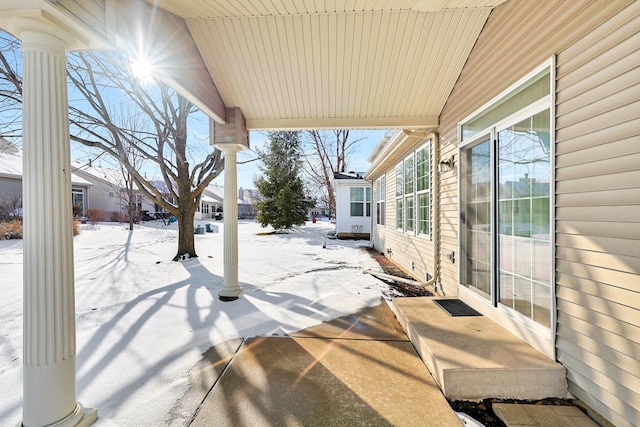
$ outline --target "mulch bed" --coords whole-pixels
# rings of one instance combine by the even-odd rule
[[[382,278],[378,278],[386,283],[402,296],[405,297],[433,296],[433,294],[428,289],[396,281],[389,280]],[[407,274],[394,263],[390,260],[382,253],[378,252],[374,249],[367,247],[367,249],[372,257],[376,260],[386,274],[388,274],[407,279],[414,280],[416,279]]]
[[[492,405],[496,403],[515,404],[543,405],[564,406],[575,406],[574,402],[568,399],[550,398],[539,400],[528,400],[498,399],[484,399],[480,402],[462,401],[451,401],[449,402],[454,411],[465,413],[481,423],[486,427],[507,427],[505,423],[493,413]]]

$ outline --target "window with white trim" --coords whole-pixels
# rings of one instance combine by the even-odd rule
[[[350,216],[355,217],[370,217],[371,205],[371,191],[370,187],[350,187]]]
[[[396,166],[395,173],[395,186],[396,188],[395,193],[395,197],[396,229],[403,231],[404,228],[403,213],[403,193],[404,195],[403,186],[403,162]]]
[[[431,169],[430,164],[431,160],[430,155],[430,142],[416,151],[415,155],[416,159],[416,186],[417,208],[417,220],[418,224],[417,231],[419,235],[429,236],[431,224],[430,217],[430,173]]]
[[[404,207],[405,205],[404,214],[405,223],[404,226],[404,230],[408,232],[414,232],[415,209],[414,211],[415,203],[415,185],[414,154],[412,153],[409,157],[405,158],[404,163]]]
[[[376,224],[385,226],[386,190],[386,183],[385,174],[383,176],[377,179],[376,182],[375,197],[376,195]]]
[[[427,143],[412,153],[396,166],[395,170],[396,182],[396,229],[422,236],[429,236],[431,224],[430,209],[430,199],[431,157],[430,152],[431,144]]]

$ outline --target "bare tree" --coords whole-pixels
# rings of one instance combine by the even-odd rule
[[[350,140],[350,130],[333,130],[329,131],[311,130],[307,132],[306,171],[311,183],[310,188],[314,188],[317,193],[313,195],[318,200],[326,202],[331,215],[336,212],[336,200],[333,185],[333,180],[335,172],[346,172],[349,158],[355,144],[364,138]]]
[[[194,237],[194,218],[202,192],[223,169],[223,159],[220,151],[213,149],[205,142],[201,141],[198,147],[188,145],[188,118],[197,111],[192,104],[160,81],[150,76],[145,83],[133,76],[128,59],[125,55],[111,52],[98,53],[80,53],[71,57],[68,75],[75,89],[91,108],[83,108],[74,103],[70,106],[72,140],[104,151],[120,161],[142,194],[176,217],[178,221],[178,250],[174,260],[186,254],[196,256]],[[132,129],[120,126],[115,120],[112,103],[117,95],[132,101],[142,118],[138,123],[146,123],[146,127]],[[146,179],[133,160],[155,164],[161,174],[164,188],[160,188],[151,181]]]
[[[5,221],[16,219],[21,219],[22,215],[22,199],[20,195],[13,194],[5,195],[0,194],[0,222]]]
[[[4,139],[7,143],[14,142],[21,136],[22,120],[21,113],[22,91],[22,77],[20,72],[17,71],[21,69],[19,56],[14,54],[19,51],[19,41],[0,30],[0,140]]]
[[[142,194],[178,219],[178,249],[174,261],[186,254],[196,256],[194,237],[194,217],[202,193],[207,186],[223,169],[223,160],[221,152],[212,148],[207,141],[198,140],[188,145],[188,123],[198,111],[193,105],[162,82],[152,77],[142,81],[133,75],[128,57],[118,52],[88,53],[70,54],[67,74],[70,81],[70,124],[71,140],[106,152],[122,164]],[[0,111],[0,131],[19,138],[21,131],[21,114],[19,106],[22,100],[21,93],[20,65],[17,59],[12,63],[6,49],[13,49],[13,58],[19,58],[17,41],[3,33],[0,52],[0,96],[2,108],[7,112]],[[119,121],[118,108],[123,102],[133,106],[132,114],[137,116],[136,123],[144,126],[133,128]],[[154,165],[162,178],[164,190],[145,178],[144,173],[134,159],[145,165]]]

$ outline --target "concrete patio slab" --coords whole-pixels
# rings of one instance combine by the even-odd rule
[[[247,339],[201,405],[191,425],[195,427],[212,426],[329,426],[338,425],[361,426],[460,426],[460,422],[406,336],[400,329],[387,305],[382,305],[296,333],[296,337],[263,337]]]
[[[301,426],[305,425],[396,426],[460,426],[459,421],[413,348],[408,341],[339,340],[311,338],[288,338],[268,337],[247,340],[203,405],[191,426]]]
[[[408,341],[408,338],[395,316],[386,303],[382,302],[380,305],[373,307],[367,307],[353,314],[334,319],[313,327],[297,332],[288,335],[293,337],[356,339],[395,340]]]
[[[506,424],[510,427],[597,427],[597,424],[593,421],[578,408],[573,406],[532,405],[526,404],[493,404],[493,410],[498,417]]]
[[[448,399],[456,400],[476,400],[489,397],[524,399],[540,399],[548,397],[567,397],[567,386],[564,368],[484,316],[460,317],[451,317],[434,302],[432,297],[398,298],[393,300],[391,306],[404,330]]]
[[[183,396],[174,406],[170,411],[167,425],[172,426],[180,426],[184,425],[183,420],[191,420],[201,404],[215,383],[222,374],[242,344],[243,339],[233,339],[211,347],[203,354],[203,358],[188,372],[189,387]]]

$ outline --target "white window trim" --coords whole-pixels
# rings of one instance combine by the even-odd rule
[[[403,220],[403,232],[412,235],[416,235],[416,161],[415,150],[403,159],[403,207],[404,211]],[[410,159],[412,166],[412,191],[407,194],[406,183],[406,170],[407,172],[406,164]],[[408,219],[407,210],[407,199],[413,199],[413,207],[412,218],[413,229],[409,230],[407,226]]]
[[[379,226],[386,227],[386,175],[384,174],[375,181],[376,189],[376,225]],[[380,215],[382,218],[382,222],[380,222]],[[381,215],[378,214],[380,211]]]
[[[400,161],[400,163],[395,166],[394,171],[394,206],[395,216],[394,220],[395,222],[394,226],[397,231],[404,232],[404,161]],[[398,201],[402,202],[402,206],[400,211],[402,215],[402,222],[398,228]],[[398,169],[399,167],[401,170],[400,176],[402,181],[398,184]],[[399,185],[401,190],[398,196],[398,185]]]
[[[354,186],[349,186],[349,217],[354,218],[371,218],[371,190],[370,186]],[[351,200],[351,190],[357,188],[363,188],[363,201],[355,201]],[[351,205],[354,203],[358,203],[362,204],[363,210],[363,215],[352,215]],[[369,206],[369,215],[367,215],[367,203]],[[367,199],[367,190],[369,192],[369,196]]]
[[[432,202],[431,192],[432,180],[431,180],[433,165],[432,166],[431,143],[431,139],[429,141],[414,151],[415,158],[414,162],[415,166],[415,205],[414,209],[415,211],[416,235],[421,238],[431,240],[432,217],[431,213],[433,200]],[[426,190],[418,190],[417,161],[417,153],[426,149],[428,156],[429,171],[427,175],[428,187]],[[420,226],[419,196],[423,194],[429,194],[429,199],[428,220],[429,226],[428,233],[420,233]]]

